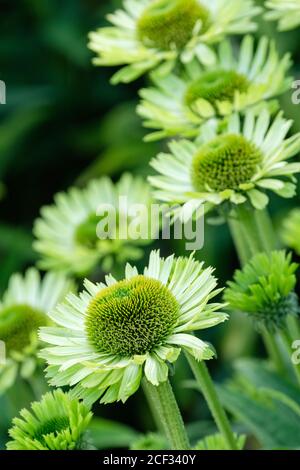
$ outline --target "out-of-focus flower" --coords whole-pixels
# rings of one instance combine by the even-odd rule
[[[151,233],[148,239],[138,238],[132,240],[128,234],[128,227],[132,220],[131,209],[136,205],[143,205],[145,211],[139,216],[147,219],[152,201],[149,185],[141,178],[125,173],[115,185],[109,178],[105,177],[93,181],[84,189],[72,188],[66,193],[60,193],[55,196],[55,205],[43,207],[41,211],[41,218],[37,219],[34,228],[36,239],[34,247],[42,256],[38,266],[44,269],[50,269],[83,275],[90,273],[99,263],[104,271],[110,271],[114,262],[121,263],[127,260],[140,258],[143,254],[142,246],[151,242]]]
[[[161,73],[167,73],[172,69],[178,58],[183,62],[189,62],[195,56],[203,63],[211,63],[215,58],[213,51],[208,45],[222,40],[226,35],[235,34],[243,34],[256,30],[256,25],[252,19],[262,11],[252,0],[195,0],[124,0],[124,10],[118,10],[113,14],[107,16],[113,26],[101,28],[95,32],[90,33],[89,47],[99,55],[94,60],[94,64],[102,66],[128,65],[114,75],[112,81],[115,84],[119,82],[130,82],[146,72],[162,64]]]
[[[274,42],[269,42],[266,37],[261,38],[256,48],[254,46],[254,37],[246,36],[242,42],[239,52],[236,54],[230,41],[223,41],[219,46],[216,64],[203,65],[196,59],[186,65],[183,73],[179,76],[172,74],[162,77],[159,73],[152,72],[152,77],[155,87],[140,90],[142,101],[138,108],[138,113],[145,119],[144,126],[159,130],[146,137],[149,139],[164,138],[171,135],[179,135],[187,137],[198,135],[200,126],[202,122],[215,116],[223,117],[235,111],[240,111],[255,105],[265,105],[265,100],[275,97],[286,91],[291,86],[291,78],[286,77],[286,73],[290,66],[290,58],[288,53],[280,60]]]
[[[265,14],[265,18],[272,21],[273,20],[278,21],[278,28],[280,31],[284,31],[293,29],[299,27],[300,23],[300,0],[267,0],[265,3],[266,7],[271,10]]]
[[[127,265],[124,280],[118,282],[111,276],[106,276],[106,284],[94,284],[86,279],[85,290],[79,296],[69,295],[65,303],[59,306],[49,316],[58,326],[53,328],[45,327],[40,330],[40,337],[50,345],[41,352],[42,357],[48,362],[47,375],[52,386],[75,386],[72,391],[73,395],[85,399],[89,405],[101,398],[101,403],[108,403],[120,400],[124,402],[138,389],[143,375],[155,386],[167,380],[169,372],[168,364],[175,362],[182,349],[187,351],[199,361],[211,359],[214,355],[212,347],[192,334],[192,332],[219,324],[227,319],[227,315],[219,311],[222,305],[216,303],[208,303],[218,292],[211,268],[203,269],[203,264],[190,257],[177,259],[172,256],[162,259],[157,251],[150,254],[149,264],[140,275],[135,267]]]
[[[63,275],[51,273],[46,274],[42,281],[40,275],[36,269],[32,268],[27,271],[25,275],[16,274],[11,277],[8,287],[0,304],[0,340],[4,342],[6,355],[5,359],[0,367],[0,393],[9,388],[14,382],[19,372],[23,378],[27,378],[32,375],[37,364],[37,359],[36,355],[39,347],[38,334],[38,327],[49,324],[47,312],[53,308],[66,294],[70,290],[71,284]]]

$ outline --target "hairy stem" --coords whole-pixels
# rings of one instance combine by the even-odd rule
[[[150,382],[145,379],[143,381],[143,388],[157,425],[164,433],[173,450],[188,450],[190,446],[183,420],[174,395],[170,382],[168,381],[162,383],[157,386],[152,385]]]

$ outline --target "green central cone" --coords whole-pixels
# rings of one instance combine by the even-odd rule
[[[162,343],[172,330],[177,321],[179,314],[179,304],[171,292],[160,281],[140,275],[128,280],[124,280],[102,290],[91,302],[88,308],[86,320],[86,328],[89,340],[98,351],[124,356],[144,354],[151,351]]]
[[[196,22],[200,20],[202,23],[202,32],[206,31],[209,21],[209,11],[196,0],[157,0],[147,7],[138,21],[137,27],[139,39],[147,45],[152,45],[161,49],[168,50],[173,45],[180,49],[184,47],[191,38]]]
[[[79,244],[84,246],[88,248],[94,248],[96,244],[99,239],[97,235],[97,226],[101,218],[95,214],[91,214],[86,220],[79,225],[75,233],[75,241]]]
[[[68,428],[69,426],[69,420],[67,416],[57,416],[59,417],[52,418],[42,423],[34,432],[32,437],[36,439],[45,445],[44,437],[52,433],[56,434],[57,435],[62,431]]]
[[[238,189],[240,184],[248,183],[254,175],[258,166],[262,160],[262,155],[259,149],[253,144],[249,142],[241,135],[230,134],[217,137],[203,146],[194,157],[191,172],[191,177],[194,188],[198,191],[205,191],[209,189],[219,192],[228,189]]]
[[[227,71],[219,69],[221,70],[208,71],[203,73],[200,78],[199,78],[190,84],[186,92],[185,101],[188,106],[192,106],[197,100],[202,99],[206,100],[214,105],[219,101],[226,101],[233,102],[236,90],[241,93],[248,91],[249,83],[246,77],[234,71]]]
[[[0,312],[0,340],[4,341],[7,351],[22,351],[25,347],[29,345],[31,341],[32,333],[37,333],[38,328],[47,324],[46,316],[41,312],[25,305],[18,305],[5,308]]]

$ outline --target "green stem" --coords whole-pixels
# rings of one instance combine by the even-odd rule
[[[295,340],[299,340],[300,338],[300,324],[299,317],[297,317],[293,315],[289,315],[287,318],[287,327],[290,335],[293,341]]]
[[[197,362],[190,354],[186,353],[187,359],[196,379],[216,423],[224,439],[229,450],[237,450],[236,440],[225,412],[220,402],[210,375],[208,370],[204,362]]]
[[[229,227],[242,265],[244,265],[251,257],[260,252],[264,251],[268,252],[276,248],[276,241],[269,215],[266,211],[258,211],[243,204],[244,205],[237,205],[235,209],[228,218]]]
[[[290,359],[294,351],[292,348],[293,339],[290,334],[288,330],[289,329],[284,329],[280,331],[280,335],[285,346]],[[294,364],[293,363],[293,368],[298,382],[300,385],[300,365]]]
[[[286,368],[280,351],[276,340],[275,336],[265,328],[262,334],[266,349],[276,369],[280,374],[285,375],[286,375]]]
[[[159,429],[162,429],[173,450],[186,450],[190,449],[190,446],[183,421],[170,382],[168,381],[162,383],[157,386],[152,385],[150,382],[145,379],[143,381],[143,388],[151,409],[154,414],[155,421],[159,423]]]
[[[270,218],[266,210],[262,210],[258,211],[244,204],[237,205],[228,218],[228,223],[232,236],[241,264],[244,265],[251,257],[260,252],[270,252],[277,247],[276,239]],[[265,329],[262,334],[266,349],[271,359],[279,373],[284,372],[284,364],[281,357],[281,353],[275,338]]]

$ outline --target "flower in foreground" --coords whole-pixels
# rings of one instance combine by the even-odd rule
[[[293,249],[300,256],[300,209],[296,208],[291,211],[283,221],[282,226],[281,237],[283,241],[286,246]]]
[[[41,211],[41,217],[35,223],[34,231],[36,238],[34,249],[42,255],[39,264],[41,268],[57,270],[83,275],[91,271],[100,262],[104,271],[109,271],[114,261],[121,263],[127,260],[140,258],[143,253],[140,245],[151,242],[151,236],[147,239],[134,239],[126,238],[126,231],[131,220],[130,215],[130,208],[137,203],[145,207],[144,217],[148,215],[147,210],[150,210],[151,198],[149,185],[140,178],[125,173],[115,185],[109,178],[105,177],[92,181],[85,189],[73,188],[66,193],[60,193],[56,195],[54,205],[43,207]],[[111,226],[107,226],[105,222],[99,234],[99,223],[112,220]],[[125,236],[120,236],[120,233],[125,230]],[[124,203],[120,208],[120,197]]]
[[[124,0],[124,10],[118,10],[113,14],[107,16],[113,26],[101,28],[97,31],[90,34],[89,47],[99,55],[94,60],[94,64],[103,66],[128,65],[115,74],[112,83],[125,82],[130,82],[149,70],[163,64],[164,73],[170,70],[178,58],[184,62],[188,62],[196,55],[202,63],[212,62],[214,55],[208,45],[221,40],[225,35],[234,34],[242,34],[255,30],[257,25],[253,22],[253,18],[262,11],[251,0],[236,0],[229,2],[225,0]]]
[[[31,405],[31,411],[24,409],[20,412],[20,417],[14,418],[13,423],[13,427],[8,431],[11,439],[6,446],[8,450],[83,450],[88,447],[85,434],[88,425],[92,417],[92,414],[87,407],[76,399],[72,399],[69,395],[60,390],[53,391],[55,392],[45,394],[39,402],[33,402]]]
[[[292,197],[295,192],[295,183],[294,174],[300,171],[300,162],[288,163],[289,159],[300,151],[300,133],[288,138],[286,136],[293,122],[283,118],[281,112],[271,123],[271,114],[267,109],[263,109],[257,117],[252,109],[247,111],[244,118],[238,114],[234,114],[229,118],[225,128],[218,133],[217,122],[209,121],[202,126],[200,137],[195,143],[185,140],[171,142],[169,146],[171,153],[158,155],[150,164],[161,174],[149,178],[150,183],[156,188],[154,195],[157,199],[166,202],[183,204],[192,199],[195,203],[195,208],[204,204],[207,210],[224,202],[229,201],[234,204],[241,204],[250,199],[253,206],[258,209],[264,208],[268,203],[268,197],[264,190],[271,190],[283,197]]]
[[[291,263],[291,254],[286,254],[285,251],[274,251],[269,254],[265,253],[260,253],[254,256],[245,266],[242,270],[237,270],[234,276],[234,280],[228,283],[229,287],[225,291],[224,298],[229,305],[231,309],[247,313],[256,322],[258,326],[266,326],[268,330],[280,329],[284,327],[287,316],[290,315],[299,316],[298,298],[294,291],[296,284],[296,277],[295,273],[298,267],[296,263]]]
[[[215,355],[212,347],[192,334],[193,331],[211,327],[227,319],[227,315],[219,311],[221,305],[217,303],[208,303],[218,292],[212,268],[203,269],[203,264],[193,259],[192,255],[188,258],[160,257],[159,252],[153,251],[150,256],[149,263],[141,275],[134,266],[126,265],[125,280],[118,281],[111,276],[106,276],[106,283],[94,284],[86,279],[85,290],[78,297],[72,294],[68,295],[66,301],[50,313],[50,317],[59,326],[42,328],[39,333],[42,340],[51,345],[41,352],[41,356],[48,362],[47,375],[52,386],[75,386],[72,390],[73,396],[85,399],[90,405],[101,397],[101,402],[108,403],[120,400],[124,402],[138,389],[143,375],[155,386],[168,379],[169,368],[168,364],[175,362],[182,348],[187,351],[200,361],[210,359]]]
[[[32,375],[37,364],[36,354],[39,347],[38,334],[38,327],[49,324],[47,312],[53,308],[66,294],[70,290],[71,284],[64,276],[58,274],[50,273],[46,274],[42,281],[40,275],[36,269],[31,268],[24,275],[16,274],[12,276],[7,289],[0,304],[0,340],[4,342],[6,355],[5,362],[0,365],[0,392],[9,388],[14,382],[19,372],[22,378],[26,378]]]
[[[224,40],[218,47],[218,58],[215,64],[202,65],[196,58],[187,65],[180,77],[174,74],[170,74],[162,77],[161,74],[153,72],[152,77],[155,87],[141,90],[142,101],[138,108],[138,113],[145,119],[144,126],[156,129],[159,131],[149,135],[147,139],[163,138],[171,135],[194,136],[199,133],[199,125],[205,120],[217,116],[226,116],[235,111],[240,111],[256,104],[264,104],[264,101],[277,96],[289,89],[292,79],[286,77],[286,73],[290,66],[290,60],[289,53],[280,59],[274,42],[270,42],[266,37],[261,38],[256,48],[253,36],[246,36],[243,40],[238,54],[235,53],[232,43]]]
[[[299,27],[300,23],[300,0],[267,0],[265,3],[266,7],[272,10],[265,14],[265,18],[269,20],[278,20],[278,28],[280,31],[284,31],[292,29]]]

